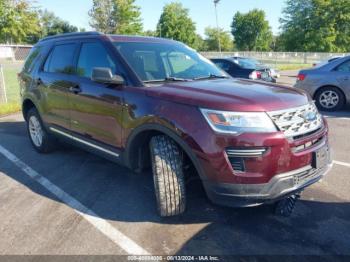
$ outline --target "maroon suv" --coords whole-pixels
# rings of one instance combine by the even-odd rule
[[[186,203],[186,179],[189,174],[188,167],[192,166],[200,178],[208,196],[215,203],[232,206],[250,206],[276,202],[280,214],[289,214],[298,194],[303,189],[319,180],[330,168],[327,123],[318,112],[314,104],[303,91],[271,84],[231,78],[209,61],[184,44],[175,41],[157,38],[119,36],[96,33],[76,33],[45,38],[33,47],[20,75],[23,114],[27,124],[29,137],[35,149],[42,154],[54,150],[57,139],[63,139],[124,165],[138,172],[152,166],[155,191],[160,216],[172,216],[184,212]]]

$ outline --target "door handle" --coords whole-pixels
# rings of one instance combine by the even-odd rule
[[[77,86],[70,87],[69,90],[71,93],[77,94],[82,92],[81,88],[77,85]]]

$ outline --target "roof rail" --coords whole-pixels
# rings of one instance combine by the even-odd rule
[[[55,35],[53,36],[49,36],[42,39],[38,42],[42,42],[54,39],[65,38],[73,37],[78,36],[93,36],[104,35],[103,33],[91,31],[92,32],[82,32],[68,33]]]

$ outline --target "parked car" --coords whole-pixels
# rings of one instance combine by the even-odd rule
[[[309,93],[310,95],[316,102],[317,107],[321,110],[328,111],[336,111],[342,109],[346,104],[350,102],[350,56],[339,58],[320,66],[314,68],[302,70],[299,72],[295,86],[297,88],[302,89]]]
[[[268,203],[276,203],[276,213],[284,215],[289,215],[299,193],[305,188],[321,179],[330,168],[327,122],[318,112],[313,103],[305,93],[296,89],[269,85],[248,80],[230,78],[209,61],[182,43],[167,39],[110,35],[89,32],[69,34],[49,37],[42,40],[34,46],[19,76],[21,88],[22,110],[32,145],[40,153],[49,153],[55,148],[58,139],[67,141],[139,172],[148,168],[152,169],[157,206],[161,216],[171,216],[180,214],[186,210],[186,179],[195,173],[201,181],[208,196],[214,203],[231,206],[252,206]],[[189,167],[197,172],[188,172]]]
[[[226,72],[233,77],[238,78],[244,78],[256,80],[261,80],[269,82],[276,82],[276,80],[271,74],[272,70],[275,75],[277,75],[276,71],[271,69],[254,59],[241,57],[230,57],[228,58],[215,58],[211,59],[217,66]]]

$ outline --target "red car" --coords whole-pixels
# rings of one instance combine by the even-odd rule
[[[138,172],[152,167],[157,206],[161,216],[179,215],[186,210],[186,189],[185,182],[189,175],[188,168],[192,166],[201,180],[208,196],[215,203],[234,207],[252,206],[268,203],[277,203],[277,212],[284,215],[290,214],[298,194],[306,187],[318,181],[330,168],[327,122],[318,112],[311,99],[303,91],[276,85],[248,80],[236,80],[226,75],[209,61],[184,44],[175,41],[157,38],[116,36],[97,33],[76,33],[45,38],[34,46],[19,76],[21,85],[22,107],[32,145],[40,154],[54,150],[57,140],[64,140],[124,165]]]

